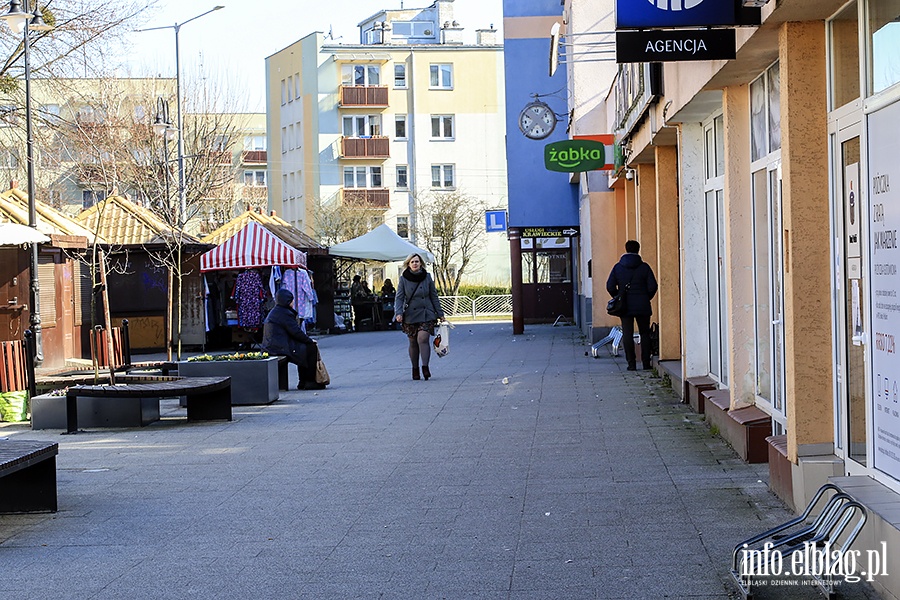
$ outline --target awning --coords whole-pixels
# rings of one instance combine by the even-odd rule
[[[217,270],[232,270],[273,266],[300,267],[307,268],[306,254],[290,246],[256,222],[249,222],[245,227],[217,247],[201,255],[201,272]]]
[[[24,244],[41,243],[46,243],[52,241],[49,237],[37,231],[38,229],[15,223],[0,223],[0,246],[16,246]]]
[[[364,235],[342,243],[334,245],[329,248],[329,255],[385,262],[404,261],[410,254],[417,253],[428,263],[434,263],[434,255],[424,249],[418,247],[396,234],[387,224],[382,224]]]

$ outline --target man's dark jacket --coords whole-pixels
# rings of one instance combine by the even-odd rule
[[[261,345],[263,349],[272,355],[279,355],[292,356],[304,362],[307,355],[307,344],[314,343],[312,339],[303,332],[297,321],[297,312],[289,306],[277,304],[269,313],[264,322],[263,340]]]
[[[607,281],[606,288],[611,297],[615,297],[624,286],[630,283],[630,287],[626,293],[625,304],[625,316],[651,315],[652,311],[650,302],[658,290],[657,282],[650,266],[641,259],[640,255],[632,253],[625,253],[613,268]]]

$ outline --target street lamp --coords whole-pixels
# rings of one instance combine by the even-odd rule
[[[48,31],[53,28],[44,22],[40,9],[36,6],[33,12],[28,5],[28,0],[24,0],[24,8],[19,0],[11,0],[9,8],[5,15],[0,16],[14,32],[23,34],[24,39],[23,46],[25,86],[26,136],[26,164],[29,226],[36,229],[37,225],[35,193],[31,104],[30,65],[30,31]],[[30,275],[30,320],[35,342],[35,362],[39,364],[43,362],[41,322],[40,311],[40,288],[38,272],[38,262],[39,251],[38,244],[31,244]]]
[[[173,25],[161,26],[137,30],[137,32],[166,29],[173,29],[175,33],[176,84],[177,122],[178,141],[177,150],[178,173],[179,177],[178,184],[179,202],[178,227],[183,229],[186,210],[186,195],[184,161],[184,147],[182,113],[182,102],[180,86],[179,33],[181,26],[225,7],[219,5],[187,20]]]
[[[168,142],[174,139],[177,130],[172,124],[169,117],[169,102],[162,97],[158,97],[157,102],[157,110],[155,119],[152,128],[155,134],[162,138],[163,146],[163,164],[165,171],[165,192],[166,190],[165,203],[167,208],[171,207],[169,187],[169,173]]]

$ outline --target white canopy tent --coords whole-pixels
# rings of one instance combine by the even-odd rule
[[[434,254],[416,246],[400,237],[387,224],[382,224],[366,234],[345,242],[329,247],[329,254],[334,256],[387,262],[404,261],[410,254],[417,253],[428,263],[434,263]]]
[[[40,243],[46,243],[52,241],[49,237],[40,232],[35,228],[15,223],[0,223],[0,246],[16,246],[25,244]]]

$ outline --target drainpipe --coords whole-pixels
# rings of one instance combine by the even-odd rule
[[[414,50],[410,46],[409,55],[409,66],[407,90],[408,96],[407,111],[408,144],[407,148],[408,168],[408,180],[409,198],[408,202],[409,220],[409,231],[412,243],[418,246],[417,235],[416,196],[417,192],[416,157],[415,98],[416,94],[415,83],[415,59]]]

